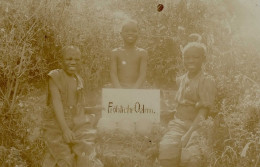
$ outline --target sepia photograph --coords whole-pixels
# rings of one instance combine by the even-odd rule
[[[260,167],[260,0],[0,0],[0,167],[6,167]]]

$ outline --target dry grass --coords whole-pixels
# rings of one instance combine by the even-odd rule
[[[188,34],[195,33],[201,34],[203,42],[207,44],[208,48],[207,63],[204,69],[215,77],[218,89],[217,103],[215,110],[219,113],[205,122],[205,137],[202,141],[202,147],[205,153],[205,166],[220,167],[236,166],[247,167],[259,167],[259,143],[260,119],[259,110],[260,106],[259,95],[259,43],[259,29],[258,22],[259,12],[253,3],[248,3],[231,1],[227,3],[223,1],[204,1],[194,0],[187,4],[183,1],[174,5],[169,1],[164,1],[169,5],[159,14],[156,9],[157,0],[130,1],[116,0],[105,1],[83,0],[79,1],[73,0],[69,1],[61,0],[57,1],[43,0],[36,1],[30,0],[2,0],[0,4],[0,139],[0,166],[40,166],[41,160],[45,146],[40,137],[41,125],[41,113],[44,109],[44,90],[46,73],[52,69],[59,67],[59,49],[63,46],[69,44],[78,45],[83,52],[82,76],[84,77],[87,88],[86,92],[92,101],[92,105],[100,103],[100,88],[105,84],[109,83],[109,59],[108,50],[120,46],[122,42],[119,34],[120,26],[123,20],[131,17],[140,23],[140,37],[138,45],[148,50],[149,56],[147,80],[154,88],[172,89],[175,81],[175,76],[184,72],[181,62],[179,46],[184,45],[189,41]],[[117,144],[126,137],[119,134],[111,135],[105,135],[99,139],[100,155],[105,162],[119,166],[125,163],[142,166],[140,161],[144,160],[148,165],[155,161],[156,153],[151,160],[139,150],[139,145],[144,145],[143,150],[151,147],[143,136],[130,137],[126,142],[119,144],[127,148],[126,158],[104,158],[104,148],[111,144],[107,140],[112,140]],[[139,157],[133,158],[130,152],[138,153]]]

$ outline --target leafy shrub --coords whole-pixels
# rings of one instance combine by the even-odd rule
[[[202,141],[202,149],[205,154],[205,166],[258,166],[259,162],[259,79],[258,73],[259,69],[259,28],[255,20],[259,14],[253,2],[248,3],[233,1],[209,1],[197,0],[175,1],[168,0],[164,1],[165,7],[162,12],[157,12],[156,8],[158,1],[154,0],[125,0],[95,1],[91,0],[81,1],[65,0],[55,1],[41,0],[37,1],[29,0],[2,0],[0,4],[0,49],[0,139],[1,145],[0,152],[0,165],[19,166],[40,166],[41,160],[45,147],[41,137],[41,114],[44,110],[44,98],[45,78],[48,71],[60,67],[60,56],[59,51],[61,47],[72,44],[79,46],[83,54],[82,73],[87,88],[86,93],[90,104],[100,103],[101,87],[110,82],[109,71],[109,51],[113,48],[123,45],[119,33],[123,20],[130,18],[136,19],[139,23],[140,29],[140,37],[138,41],[138,46],[147,49],[149,54],[147,81],[155,88],[171,89],[175,87],[175,76],[182,74],[184,70],[181,61],[181,52],[180,48],[190,41],[189,34],[196,33],[202,35],[202,40],[208,47],[207,62],[204,68],[207,72],[214,76],[217,84],[218,92],[216,108],[218,112],[215,117],[211,117],[203,123],[208,127],[204,130],[206,137]]]

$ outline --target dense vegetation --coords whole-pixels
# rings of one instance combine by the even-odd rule
[[[152,88],[173,89],[175,82],[175,76],[184,72],[181,62],[180,45],[184,45],[191,39],[188,34],[197,33],[202,36],[202,40],[208,47],[207,62],[204,70],[215,77],[218,90],[217,104],[215,109],[218,113],[205,121],[205,138],[201,140],[205,157],[205,166],[220,167],[238,166],[245,167],[256,167],[260,165],[260,112],[259,63],[260,27],[257,23],[259,22],[259,4],[255,1],[231,0],[227,1],[221,0],[173,0],[109,0],[96,1],[92,0],[59,0],[55,1],[45,0],[1,0],[0,5],[0,155],[0,166],[40,166],[45,147],[41,139],[42,114],[45,110],[45,77],[48,71],[59,67],[59,50],[63,45],[71,44],[79,46],[83,54],[82,73],[87,89],[86,93],[89,98],[89,105],[100,103],[100,92],[102,87],[109,82],[109,50],[122,44],[119,33],[123,21],[130,18],[138,20],[140,27],[140,35],[138,46],[147,49],[149,54],[147,81]],[[165,4],[163,12],[157,12],[156,7],[159,2]]]

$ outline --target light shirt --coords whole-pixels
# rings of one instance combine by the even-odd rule
[[[194,120],[198,112],[199,108],[204,107],[204,108],[208,108],[210,110],[214,105],[214,104],[216,93],[215,81],[214,81],[213,77],[201,72],[199,72],[195,77],[191,79],[188,77],[188,73],[185,74],[176,79],[177,84],[179,85],[179,89],[176,94],[177,107],[177,111],[176,116],[182,119]]]

